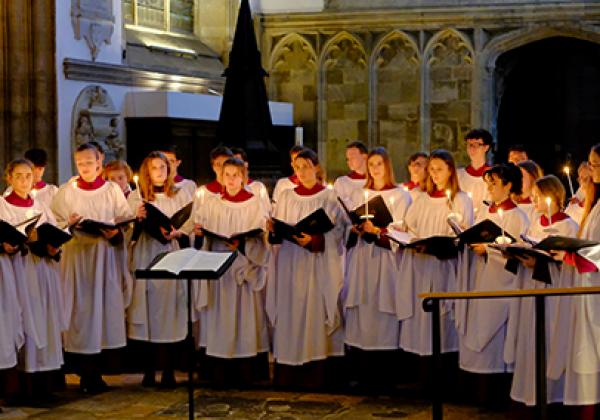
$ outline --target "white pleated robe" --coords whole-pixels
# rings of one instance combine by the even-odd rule
[[[260,353],[269,351],[269,334],[264,299],[269,251],[263,235],[259,238],[246,238],[243,252],[239,252],[232,266],[217,280],[202,281],[199,286],[199,291],[195,304],[200,320],[198,346],[206,348],[206,355],[223,358],[238,358],[255,356]],[[247,200],[240,202],[229,201],[223,198],[215,198],[205,203],[196,216],[199,223],[212,232],[228,237],[233,234],[246,232],[258,228],[266,231],[266,221],[269,214],[264,201],[260,196],[254,195]],[[216,251],[230,251],[224,242],[205,238],[203,246],[205,250]]]
[[[15,275],[10,256],[0,252],[0,370],[12,368],[17,364],[17,350],[23,346],[25,339],[23,328],[22,315],[17,293]]]
[[[267,287],[267,313],[273,329],[273,355],[277,363],[289,365],[301,365],[312,361],[323,360],[329,356],[343,355],[343,333],[342,322],[338,301],[343,282],[343,253],[342,238],[344,226],[340,219],[342,210],[338,203],[334,191],[325,189],[315,194],[306,196],[300,195],[293,189],[284,190],[275,205],[273,216],[289,224],[294,224],[318,209],[323,207],[335,226],[331,231],[325,234],[325,250],[321,253],[313,253],[295,244],[285,241],[272,252],[269,264],[269,277]]]
[[[359,238],[357,244],[347,252],[347,266],[344,285],[345,339],[346,344],[365,350],[378,350],[397,349],[399,345],[400,323],[397,317],[394,298],[397,278],[403,251],[398,251],[398,247],[392,242],[389,250],[372,243],[368,243]],[[397,187],[392,189],[381,191],[369,190],[370,199],[381,195],[393,217],[393,223],[398,223],[402,221],[411,202],[410,195],[402,188]],[[364,203],[363,189],[354,191],[350,199],[351,208],[356,208]]]
[[[489,200],[489,195],[487,190],[487,186],[484,180],[483,176],[473,176],[467,172],[466,168],[459,168],[457,171],[458,180],[460,189],[471,197],[473,205],[474,218],[477,220],[485,211],[486,205],[482,202],[485,200]]]
[[[95,237],[75,230],[74,238],[63,247],[63,255],[60,263],[66,315],[69,323],[69,328],[65,335],[65,351],[86,354],[97,354],[103,350],[124,347],[126,343],[125,316],[126,297],[130,292],[132,279],[127,267],[121,267],[124,263],[122,255],[102,237]],[[128,218],[134,216],[120,188],[115,183],[107,182],[96,190],[84,190],[69,183],[62,185],[52,203],[52,209],[59,224],[66,224],[70,214],[77,213],[83,217],[106,222],[114,222],[115,218]]]
[[[61,333],[66,330],[67,325],[63,310],[63,303],[60,276],[59,263],[49,258],[40,258],[30,252],[24,256],[18,253],[10,257],[13,267],[19,304],[21,309],[25,339],[24,347],[19,351],[19,369],[28,372],[35,372],[55,370],[59,369],[63,363]],[[55,224],[54,216],[45,204],[36,200],[32,207],[22,207],[10,204],[5,199],[0,199],[0,218],[14,224],[21,222],[37,214],[41,214],[38,224],[46,223]]]
[[[353,201],[353,195],[355,191],[362,191],[366,183],[366,178],[360,179],[354,178],[348,175],[343,175],[336,179],[333,185],[334,190],[339,198],[342,199],[347,206]]]
[[[457,259],[440,260],[433,256],[409,250],[404,252],[397,278],[395,301],[397,317],[402,321],[400,335],[400,346],[403,350],[423,356],[432,354],[431,323],[431,314],[424,312],[421,299],[417,297],[420,293],[455,291],[457,278]],[[447,217],[451,211],[447,197],[433,197],[424,192],[409,206],[404,222],[417,237],[422,238],[438,235],[454,235],[447,221]],[[456,331],[452,311],[453,303],[448,301],[441,304],[442,352],[452,352],[458,349]],[[472,202],[466,193],[458,191],[453,201],[453,211],[461,215],[462,225],[471,226],[473,219]]]
[[[134,282],[133,293],[131,305],[127,309],[127,336],[131,339],[160,343],[178,342],[186,338],[187,332],[187,284],[185,280],[136,278]],[[168,244],[163,244],[143,231],[131,250],[131,271],[133,276],[136,269],[146,268],[158,254],[179,249],[178,240],[173,238]],[[169,197],[163,193],[155,193],[155,199],[151,203],[166,215],[170,217],[192,200],[189,190],[179,189],[175,196]],[[137,191],[128,196],[128,203],[134,213],[142,200]]]

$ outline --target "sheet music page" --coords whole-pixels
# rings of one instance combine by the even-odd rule
[[[218,252],[196,251],[196,253],[192,259],[185,265],[184,270],[194,270],[217,271],[227,260],[231,256],[232,252]]]
[[[164,257],[156,264],[151,268],[154,270],[161,270],[168,271],[175,274],[179,274],[183,270],[185,266],[193,257],[196,252],[201,252],[191,248],[187,248],[185,249],[169,253]]]

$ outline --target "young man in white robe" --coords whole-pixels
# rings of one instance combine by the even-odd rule
[[[184,178],[184,177],[178,174],[178,169],[182,162],[178,157],[178,154],[176,146],[171,146],[171,147],[161,151],[167,158],[172,166],[172,170],[174,175],[173,177],[176,187],[185,191],[187,195],[191,197],[195,194],[197,187],[196,183],[193,180]]]
[[[305,147],[300,145],[296,145],[291,148],[289,153],[290,157],[290,164],[293,170],[292,176],[281,178],[277,181],[272,194],[272,202],[276,203],[283,191],[288,189],[292,189],[299,185],[299,181],[294,167],[294,162],[295,158]]]
[[[127,308],[127,335],[144,360],[144,377],[141,385],[148,387],[155,386],[155,370],[162,370],[160,386],[164,388],[174,388],[176,384],[174,372],[178,346],[187,336],[187,286],[185,282],[161,279],[152,279],[135,278],[131,305]],[[158,254],[179,249],[178,238],[185,234],[173,228],[169,231],[161,230],[163,242],[151,236],[143,227],[147,213],[144,202],[152,204],[169,218],[192,200],[189,190],[177,187],[173,178],[173,167],[162,152],[151,152],[143,161],[140,168],[139,190],[129,196],[128,202],[142,226],[140,237],[136,238],[131,250],[132,274],[139,268],[146,268]]]
[[[31,375],[25,375],[25,395],[35,400],[48,398],[50,391],[48,372],[60,370],[63,362],[61,333],[67,328],[64,311],[58,262],[52,258],[58,254],[59,250],[48,245],[46,251],[37,256],[31,251],[25,253],[17,247],[12,249],[4,243],[4,250],[12,254],[11,259],[16,282],[16,288],[22,318],[25,341],[24,346],[19,353],[19,370]],[[18,159],[9,163],[6,172],[8,184],[12,187],[12,192],[0,200],[0,219],[14,225],[38,215],[37,227],[44,223],[55,225],[55,219],[49,208],[42,202],[35,199],[32,193],[34,166],[27,159]]]
[[[338,299],[343,284],[342,237],[344,227],[340,219],[342,210],[333,191],[323,186],[321,170],[316,153],[306,148],[296,156],[294,163],[300,184],[296,188],[283,191],[274,208],[273,217],[289,224],[295,224],[315,211],[322,208],[334,225],[333,229],[325,233],[310,235],[304,232],[297,236],[294,243],[283,240],[278,251],[271,254],[267,292],[267,313],[273,329],[273,356],[275,360],[275,385],[318,388],[329,385],[328,381],[339,379],[339,376],[326,371],[334,362],[331,357],[344,355],[342,318],[339,310]]]
[[[492,135],[486,130],[482,129],[474,129],[465,135],[465,141],[467,152],[470,159],[470,163],[467,167],[458,169],[458,176],[459,186],[461,190],[467,193],[472,200],[475,218],[478,218],[485,210],[486,205],[483,201],[488,201],[487,188],[483,178],[484,173],[491,167],[487,163],[487,154],[493,143]]]
[[[396,184],[390,157],[384,148],[379,147],[369,153],[367,161],[367,173],[366,188],[354,191],[348,204],[354,209],[365,203],[366,195],[369,200],[379,196],[383,199],[392,217],[392,222],[386,226],[375,226],[370,219],[359,225],[353,227],[353,231],[360,236],[356,245],[347,251],[347,268],[345,272],[345,297],[344,301],[345,321],[345,341],[348,351],[348,359],[360,384],[369,388],[375,387],[381,389],[392,385],[400,374],[400,370],[392,370],[398,365],[400,324],[396,316],[394,301],[396,281],[403,252],[384,235],[388,229],[392,229],[394,225],[401,226],[411,201],[410,194]]]
[[[367,162],[368,150],[364,143],[358,141],[354,141],[346,145],[345,153],[347,165],[350,171],[345,175],[338,177],[335,181],[333,185],[334,190],[340,199],[342,199],[347,206],[354,192],[364,188],[367,176]]]
[[[126,344],[125,311],[131,293],[132,279],[127,267],[121,267],[124,261],[114,248],[122,241],[123,235],[119,229],[104,229],[101,236],[90,235],[74,228],[74,236],[64,247],[63,255],[60,262],[66,313],[69,317],[69,327],[65,335],[64,350],[79,360],[80,384],[82,391],[91,393],[104,391],[107,387],[101,376],[100,355],[103,350],[123,348]],[[98,175],[101,168],[100,154],[94,146],[87,143],[76,148],[74,157],[79,176],[72,182],[62,185],[53,200],[52,209],[59,224],[74,226],[84,218],[104,222],[112,223],[131,218],[134,214],[129,207],[122,191],[115,183],[107,182]]]
[[[266,223],[269,213],[262,198],[244,188],[247,170],[243,160],[232,158],[224,161],[222,177],[225,189],[221,196],[207,202],[195,217],[198,222],[195,227],[196,234],[203,235],[204,229],[225,238],[259,229],[261,233],[229,240],[213,237],[205,237],[203,246],[206,251],[239,251],[233,264],[218,281],[201,282],[196,303],[200,318],[199,346],[205,350],[207,362],[203,369],[208,370],[207,375],[218,386],[246,386],[268,379],[268,362],[269,340],[268,325],[263,298],[266,285],[269,250],[265,240]]]

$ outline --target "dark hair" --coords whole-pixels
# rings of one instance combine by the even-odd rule
[[[564,208],[566,196],[566,191],[562,183],[559,178],[554,175],[547,175],[536,179],[534,185],[539,191],[543,196],[550,196],[558,206],[561,211]]]
[[[368,154],[369,152],[367,147],[363,142],[359,141],[352,141],[346,145],[346,150],[353,148],[354,148],[358,149],[361,154]]]
[[[93,141],[93,140],[88,143],[92,144],[97,149],[100,154],[105,154],[104,148],[103,148],[101,144],[96,141]]]
[[[527,151],[524,145],[520,144],[513,144],[508,147],[508,153],[513,152],[519,152],[526,153],[527,155]]]
[[[474,129],[470,131],[465,135],[464,139],[467,140],[473,139],[473,140],[477,139],[481,139],[483,141],[484,145],[492,145],[493,143],[493,138],[490,132],[484,129],[478,128],[480,129]]]
[[[448,184],[446,188],[451,190],[451,198],[453,199],[460,190],[455,162],[452,153],[447,150],[443,149],[436,149],[431,152],[429,159],[429,166],[433,159],[439,159],[443,161],[448,167],[450,172],[450,177],[448,180]],[[431,194],[436,190],[436,186],[433,181],[431,177],[428,172],[426,183],[427,192]]]
[[[538,164],[531,160],[525,160],[518,163],[517,164],[518,167],[521,168],[530,175],[533,180],[534,181],[538,179],[544,175],[542,168]]]
[[[307,148],[301,145],[295,145],[290,149],[289,153],[290,157],[295,154],[297,154],[306,149]]]
[[[33,148],[28,150],[24,153],[24,157],[33,163],[37,167],[45,167],[48,162],[48,156],[46,151],[42,149],[38,148]]]
[[[248,172],[244,161],[240,159],[235,157],[232,157],[227,159],[227,160],[223,162],[222,171],[224,171],[225,167],[228,166],[233,166],[239,169],[241,172],[243,183],[242,185],[246,185],[248,177]]]
[[[594,207],[600,197],[600,184],[594,183],[592,178],[592,182],[588,186],[586,191],[586,195],[584,207],[584,212],[581,221],[578,236],[581,236],[588,217],[591,211]],[[593,153],[599,157],[600,157],[600,143],[593,145],[590,151],[590,154]]]
[[[303,148],[303,150],[296,155],[295,160],[300,159],[304,159],[310,161],[317,169],[317,178],[318,182],[322,182],[325,178],[324,173],[320,165],[317,153],[311,149],[307,148]]]
[[[161,147],[160,151],[164,153],[169,153],[175,155],[176,159],[178,159],[178,149],[177,145],[173,144],[170,144],[163,147]]]
[[[93,151],[97,159],[100,159],[100,152],[97,146],[94,143],[96,142],[88,142],[80,145],[75,149],[75,154],[81,152],[88,150]]]
[[[233,157],[233,155],[232,151],[228,147],[222,146],[217,146],[211,150],[209,156],[211,165],[217,158],[222,156]]]
[[[243,148],[237,147],[231,147],[230,149],[233,155],[239,155],[241,158],[243,162],[248,162],[247,154]]]
[[[417,152],[408,157],[407,166],[411,163],[422,157],[422,158],[429,159],[429,157],[428,153],[424,152]]]
[[[503,163],[501,164],[497,164],[493,166],[484,173],[484,179],[486,180],[491,179],[495,175],[504,185],[511,183],[510,193],[517,195],[522,195],[522,174],[519,168],[515,165],[511,163]]]

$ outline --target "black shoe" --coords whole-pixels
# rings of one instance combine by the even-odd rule
[[[173,371],[163,371],[162,376],[161,374],[160,388],[165,389],[172,389],[176,388],[177,384]]]
[[[155,387],[157,384],[155,378],[155,373],[153,372],[151,373],[147,372],[149,373],[145,373],[141,384],[142,384],[143,387]]]

